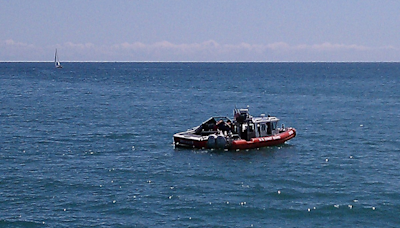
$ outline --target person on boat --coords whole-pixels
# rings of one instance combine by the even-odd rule
[[[234,131],[233,130],[233,125],[231,121],[232,120],[228,120],[226,124],[226,126],[228,130],[228,132]]]
[[[223,130],[224,127],[225,129],[225,123],[221,118],[216,124],[217,129],[222,130]]]
[[[222,119],[218,121],[216,125],[217,126],[217,130],[218,129],[224,133],[224,134],[228,134],[231,130],[230,123],[229,123],[225,123]],[[230,122],[229,119],[227,122],[229,121]]]

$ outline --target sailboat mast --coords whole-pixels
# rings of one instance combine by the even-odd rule
[[[56,67],[57,65],[57,48],[55,51],[55,56],[54,63]]]

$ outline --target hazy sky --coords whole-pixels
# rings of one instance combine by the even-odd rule
[[[157,1],[145,0],[66,0],[62,1],[52,0],[0,0],[0,61],[53,61],[55,48],[57,48],[61,61],[400,61],[400,0],[303,0],[252,0],[248,1],[222,0],[161,0]]]

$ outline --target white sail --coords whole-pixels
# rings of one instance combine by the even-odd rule
[[[56,69],[57,68],[62,68],[62,66],[58,58],[57,49],[55,51],[55,57],[54,61]]]

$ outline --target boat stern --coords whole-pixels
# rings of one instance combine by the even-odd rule
[[[182,133],[177,133],[173,135],[173,137],[174,145],[177,147],[181,147],[200,148],[206,148],[207,146],[207,144],[208,136],[204,136],[196,135],[192,133],[186,132],[180,132]]]

